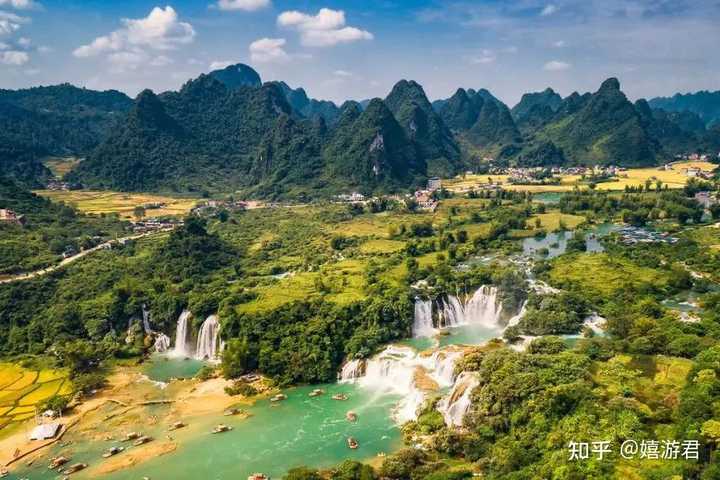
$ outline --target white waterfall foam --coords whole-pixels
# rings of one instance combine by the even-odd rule
[[[523,302],[519,311],[516,315],[510,318],[508,322],[507,327],[516,326],[525,315],[526,314],[527,300],[523,301]]]
[[[219,321],[217,315],[209,315],[202,325],[199,332],[195,357],[202,360],[205,359],[212,361],[217,360],[218,350]]]
[[[366,361],[363,359],[355,359],[345,363],[342,368],[339,377],[340,381],[353,381],[358,378],[365,374],[366,366]]]
[[[418,298],[415,302],[414,322],[413,323],[412,332],[413,338],[426,337],[433,337],[437,332],[433,325],[432,312],[432,301],[427,300],[422,300]]]
[[[148,334],[152,333],[152,329],[151,328],[149,318],[150,320],[150,313],[147,309],[145,304],[143,304],[142,307],[142,316],[143,328],[145,333]]]
[[[605,333],[604,328],[607,320],[603,317],[594,312],[584,319],[584,325],[592,330],[596,334],[601,334],[601,335]]]
[[[400,395],[401,399],[393,410],[393,418],[400,424],[417,418],[418,410],[425,400],[429,390],[452,385],[455,361],[463,354],[459,351],[451,350],[436,351],[430,356],[419,356],[412,348],[392,345],[374,357],[366,361],[353,360],[345,364],[341,372],[342,381],[357,382],[362,387],[383,393]]]
[[[447,426],[463,426],[464,422],[464,418],[471,405],[471,392],[478,386],[479,382],[475,374],[470,372],[462,372],[456,380],[450,393],[441,399],[437,407],[442,414]]]
[[[499,324],[502,311],[502,305],[498,298],[498,291],[497,287],[491,286],[482,286],[476,290],[472,297],[465,304],[457,296],[449,295],[443,305],[443,311],[444,327],[454,327],[473,324],[482,326],[488,328],[496,328]]]
[[[173,356],[180,357],[187,357],[191,354],[188,343],[188,335],[189,331],[188,327],[189,321],[192,315],[189,310],[184,310],[179,316],[176,329],[175,344],[174,350],[172,352]]]
[[[155,352],[159,353],[163,353],[167,352],[170,348],[171,342],[170,338],[166,335],[161,333],[156,336],[154,347]]]

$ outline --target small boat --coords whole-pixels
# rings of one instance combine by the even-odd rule
[[[9,475],[9,471],[5,468],[4,467],[0,467],[0,478],[4,478],[8,476]]]
[[[334,394],[332,397],[333,400],[344,401],[348,399],[348,396],[342,393],[337,393],[339,394]]]
[[[244,413],[244,410],[239,408],[230,408],[224,412],[224,416],[232,416],[237,415],[241,413]]]
[[[63,465],[64,465],[70,461],[70,459],[64,456],[59,456],[51,459],[49,466],[48,464],[48,469],[55,469]]]
[[[269,480],[269,477],[266,475],[262,473],[253,473],[252,475],[248,476],[248,480]]]
[[[77,463],[72,465],[63,471],[62,474],[67,475],[69,475],[77,472],[86,468],[87,468],[88,465],[84,463]]]
[[[326,392],[322,389],[314,389],[313,391],[309,393],[309,397],[315,397],[323,395]]]
[[[133,446],[140,446],[147,443],[151,442],[154,439],[148,436],[142,436],[136,440],[133,444]]]
[[[113,446],[104,453],[102,455],[103,458],[108,458],[124,451],[124,447]]]
[[[352,437],[348,437],[347,442],[349,448],[352,449],[357,449],[359,445],[357,441]]]
[[[186,424],[181,421],[179,421],[174,423],[170,426],[169,431],[173,431],[178,429],[186,427]]]
[[[276,403],[287,399],[287,395],[280,393],[278,394],[277,394],[270,399],[270,402]]]
[[[356,413],[352,411],[348,411],[346,414],[346,419],[351,422],[356,422],[358,418]]]
[[[129,432],[131,433],[127,433],[124,439],[124,441],[128,441],[135,440],[141,437],[141,434],[137,432]]]
[[[213,429],[211,433],[215,434],[227,432],[233,429],[232,428],[232,427],[224,424],[220,424],[213,428]]]

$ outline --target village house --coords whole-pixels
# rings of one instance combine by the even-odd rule
[[[428,179],[427,185],[427,189],[431,192],[435,191],[440,189],[442,185],[441,179],[438,177],[432,177]]]
[[[25,217],[23,215],[19,215],[12,210],[8,209],[0,209],[0,222],[5,222],[20,225],[24,225],[25,221]]]

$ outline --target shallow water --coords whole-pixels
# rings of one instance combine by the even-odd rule
[[[502,328],[489,328],[478,325],[471,324],[452,328],[444,329],[443,334],[439,336],[439,343],[440,347],[451,345],[478,345],[486,342],[491,339],[501,337],[502,335]]]
[[[174,358],[163,355],[154,355],[144,366],[144,373],[152,380],[162,382],[168,382],[173,379],[186,379],[194,377],[206,363],[200,360],[187,358],[189,359]]]
[[[381,452],[391,452],[400,446],[400,430],[390,417],[392,407],[399,400],[398,396],[377,393],[353,384],[333,384],[286,389],[288,399],[273,406],[266,398],[246,409],[253,415],[249,418],[224,417],[221,413],[187,420],[190,426],[172,433],[179,446],[175,452],[153,459],[131,468],[101,477],[113,480],[134,480],[147,476],[153,479],[194,480],[198,479],[215,480],[243,479],[255,472],[261,472],[277,478],[294,466],[330,467],[348,459],[364,460],[374,457]],[[115,443],[84,440],[71,445],[72,462],[87,462],[91,467],[102,462],[101,452]],[[45,462],[40,466],[17,473],[32,479],[55,479],[56,474],[47,470]],[[233,431],[215,435],[209,433],[218,422],[233,426]],[[165,439],[164,427],[159,426],[142,430],[160,439]],[[90,469],[71,476],[78,479],[97,478]],[[360,443],[357,450],[348,449],[346,441],[348,436],[352,436]],[[349,409],[358,414],[358,423],[348,422],[344,416]],[[331,395],[341,392],[347,394],[348,401],[331,400]],[[326,394],[312,398],[307,395],[315,388],[323,388]],[[52,452],[66,451],[58,447]]]
[[[572,237],[574,233],[569,231],[547,233],[544,237],[530,237],[523,239],[523,253],[526,255],[537,255],[539,250],[543,248],[548,248],[548,253],[545,258],[553,258],[565,253],[567,249],[567,241]],[[602,224],[595,227],[588,232],[585,237],[587,251],[593,253],[603,252],[604,248],[600,242],[599,239],[615,230],[618,226],[611,224]]]

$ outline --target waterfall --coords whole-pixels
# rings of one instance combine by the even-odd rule
[[[347,362],[344,364],[339,375],[340,381],[353,381],[358,378],[364,376],[366,369],[366,361],[363,359],[356,359]]]
[[[472,297],[465,304],[457,297],[453,295],[448,295],[446,300],[443,305],[443,327],[454,327],[473,324],[482,326],[488,328],[497,328],[500,322],[500,318],[502,311],[502,305],[498,298],[498,291],[497,287],[491,286],[482,286],[476,290]]]
[[[155,352],[159,353],[163,353],[167,352],[170,348],[171,340],[167,335],[161,333],[157,335],[155,340],[154,347]]]
[[[584,325],[592,330],[595,334],[602,335],[605,333],[604,328],[606,324],[606,318],[602,317],[595,312],[593,312],[584,319]]]
[[[175,347],[173,351],[173,356],[182,357],[186,357],[190,356],[190,350],[188,346],[188,320],[192,315],[189,310],[183,310],[178,319],[176,330],[175,343]]]
[[[507,327],[516,326],[525,315],[526,314],[527,300],[523,301],[523,302],[519,311],[516,315],[510,318],[508,322]]]
[[[150,316],[150,312],[147,309],[145,304],[143,304],[142,307],[142,316],[143,328],[145,333],[148,334],[152,333],[152,329],[151,329],[149,320]]]
[[[382,393],[387,393],[401,396],[400,400],[393,410],[392,414],[395,421],[401,424],[417,418],[418,410],[426,399],[427,391],[451,385],[455,362],[462,355],[461,351],[451,350],[443,350],[435,352],[430,356],[421,356],[409,347],[391,345],[381,352],[367,361],[353,360],[345,364],[340,374],[342,381],[354,382],[362,387]]]
[[[412,332],[413,338],[426,337],[431,337],[435,335],[436,331],[433,326],[432,311],[432,302],[423,300],[418,298],[415,302],[414,322],[413,323]]]
[[[198,338],[195,358],[203,360],[205,359],[213,361],[217,360],[218,348],[219,323],[217,315],[209,315],[201,326]]]
[[[438,409],[442,414],[447,426],[462,426],[464,423],[464,418],[471,405],[471,392],[480,384],[474,373],[468,372],[462,372],[457,378],[449,395],[445,396],[438,404]]]

